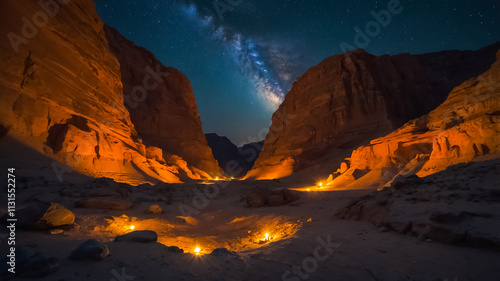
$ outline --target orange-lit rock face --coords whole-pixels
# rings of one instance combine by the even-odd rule
[[[0,98],[1,102],[0,121],[4,127],[10,128],[9,134],[39,151],[80,172],[95,177],[108,177],[119,181],[133,184],[162,181],[169,182],[180,182],[177,173],[180,167],[163,163],[158,157],[147,157],[146,149],[136,131],[124,103],[119,61],[110,50],[103,28],[103,24],[96,12],[95,4],[90,0],[72,1],[60,6],[55,16],[47,16],[47,21],[41,26],[32,25],[33,14],[45,12],[35,1],[21,1],[7,0],[2,3],[0,32],[15,39],[0,41],[0,59],[3,63],[0,78]],[[195,103],[190,103],[190,114],[197,116]],[[31,23],[23,23],[23,18],[28,19]]]
[[[310,69],[296,81],[280,107],[273,116],[272,125],[265,141],[263,149],[253,168],[245,177],[270,178],[278,175],[284,176],[318,164],[329,164],[329,162],[321,163],[317,160],[327,154],[331,156],[332,148],[349,151],[370,140],[384,135],[412,119],[427,113],[444,101],[451,90],[465,80],[483,73],[494,60],[494,55],[498,47],[493,46],[474,52],[445,52],[415,56],[405,55],[375,57],[363,51],[352,53],[348,58],[344,55],[339,55],[325,59],[322,63]],[[273,166],[281,166],[283,161],[290,157],[294,160],[294,168],[287,173],[269,173]]]
[[[497,60],[488,71],[476,78],[470,79],[454,89],[449,95],[446,101],[429,114],[406,124],[401,128],[386,136],[371,141],[370,145],[360,147],[353,152],[349,160],[351,164],[349,170],[341,169],[335,174],[336,178],[328,183],[330,189],[338,189],[360,188],[372,186],[383,185],[392,181],[396,175],[412,175],[425,176],[445,169],[449,166],[459,163],[500,157],[500,50],[497,54]]]
[[[203,133],[195,99],[190,82],[186,76],[174,68],[163,66],[152,53],[128,40],[111,27],[105,26],[104,30],[112,51],[119,60],[124,88],[125,103],[130,113],[132,122],[145,144],[159,147],[166,153],[178,155],[187,162],[188,167],[194,167],[214,176],[220,176],[220,170]],[[200,177],[205,178],[204,173],[198,173]]]

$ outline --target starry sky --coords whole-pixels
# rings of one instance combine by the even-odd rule
[[[360,47],[375,55],[406,53],[416,54],[453,49],[477,49],[500,41],[500,0],[494,0],[417,0],[385,0],[379,1],[357,0],[203,0],[95,0],[98,12],[104,22],[114,27],[126,37],[153,52],[164,65],[174,67],[186,74],[192,84],[205,133],[215,133],[229,137],[236,145],[263,140],[271,122],[271,117],[297,78],[310,68],[330,56],[341,53],[347,46]],[[375,20],[373,13],[382,15],[390,1],[399,2],[398,14],[391,14],[390,20],[382,16],[383,25],[369,25],[369,30],[365,29],[368,23]],[[367,34],[368,41],[354,40],[360,29]]]

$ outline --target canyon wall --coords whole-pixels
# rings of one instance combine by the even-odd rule
[[[372,140],[369,145],[362,146],[353,151],[351,157],[346,159],[326,184],[330,189],[339,189],[362,188],[388,185],[399,176],[406,176],[416,175],[422,177],[441,171],[454,164],[488,160],[500,157],[500,51],[497,52],[497,60],[488,71],[479,76],[466,81],[452,90],[447,99],[435,109],[428,114],[409,122],[394,132],[380,138]]]
[[[73,1],[23,1],[7,0],[2,2],[0,32],[6,36],[0,43],[0,60],[4,63],[0,74],[0,123],[8,135],[46,155],[56,160],[53,164],[55,174],[69,167],[81,173],[95,177],[108,177],[117,181],[138,184],[148,182],[179,182],[188,167],[181,167],[185,162],[180,156],[171,155],[175,163],[170,163],[162,157],[161,149],[143,144],[125,106],[120,63],[108,45],[103,23],[97,14],[95,5],[91,0]],[[199,123],[193,98],[187,93],[179,91],[179,99],[189,99],[191,117]],[[181,84],[186,84],[184,75],[176,74],[171,79],[181,79]],[[201,172],[191,176],[198,177]],[[203,153],[202,157],[211,158]]]
[[[394,56],[374,56],[362,50],[358,50],[331,57],[311,68],[295,82],[278,110],[274,113],[270,130],[265,140],[263,149],[249,174],[245,178],[267,179],[280,178],[308,169],[324,170],[339,161],[359,145],[366,144],[372,139],[388,134],[410,120],[426,114],[444,101],[451,90],[461,83],[486,71],[495,60],[495,55],[500,43],[475,51],[449,51],[420,55],[401,54]]]
[[[165,67],[152,53],[128,40],[112,27],[106,25],[104,29],[112,52],[116,55],[120,64],[120,68],[124,91],[125,105],[130,113],[131,120],[145,144],[161,148],[166,159],[171,159],[170,155],[177,155],[186,161],[189,168],[192,172],[191,178],[207,178],[221,176],[218,164],[214,157],[203,132],[195,98],[190,82],[186,76],[173,67]],[[174,165],[176,161],[169,161]]]

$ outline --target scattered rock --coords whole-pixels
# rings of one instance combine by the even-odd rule
[[[233,256],[238,255],[234,252],[230,251],[226,248],[216,248],[218,249],[214,249],[210,255],[215,256]]]
[[[281,194],[279,195],[272,195],[270,196],[266,199],[266,203],[270,206],[280,206],[286,203],[282,195]]]
[[[251,192],[246,196],[246,200],[249,206],[252,207],[261,207],[265,205],[268,197],[272,195],[272,193],[266,188],[261,187],[257,187]]]
[[[53,235],[61,234],[64,233],[64,230],[60,229],[53,229],[52,231],[51,229],[49,233]]]
[[[135,231],[122,235],[116,237],[114,241],[117,242],[131,242],[144,243],[148,243],[157,242],[158,236],[157,232],[146,230],[142,230],[144,231]]]
[[[390,230],[390,228],[383,226],[385,227],[381,227],[377,230],[380,232],[389,232]]]
[[[159,214],[163,213],[163,211],[159,205],[151,205],[146,212],[148,214]]]
[[[284,199],[287,203],[291,203],[299,200],[300,198],[300,196],[298,192],[292,191],[288,189],[281,190]]]
[[[345,207],[336,212],[336,216],[341,219],[364,220],[369,221],[376,225],[380,232],[384,232],[390,229],[402,234],[415,235],[419,241],[433,241],[451,244],[460,244],[491,249],[500,250],[500,238],[498,234],[500,230],[500,221],[496,215],[500,210],[500,205],[492,201],[488,201],[489,195],[500,188],[498,184],[498,170],[490,168],[487,173],[481,173],[487,167],[498,167],[500,159],[481,162],[476,162],[451,166],[446,170],[421,178],[417,176],[398,176],[391,186],[382,190],[362,196],[352,201]],[[481,174],[481,180],[476,181],[479,186],[475,188],[468,188],[463,184],[463,180],[479,174]],[[422,197],[424,195],[432,199],[422,203],[409,199]],[[479,200],[465,200],[470,197],[476,198]],[[448,205],[453,203],[453,209]]]
[[[43,254],[28,247],[16,247],[16,277],[27,278],[40,278],[48,275],[58,270],[61,266],[58,259]],[[9,257],[5,257],[0,260],[0,277],[4,278],[1,280],[7,280],[15,276],[7,271],[10,266],[7,264],[9,261]]]
[[[46,230],[61,226],[73,224],[75,219],[75,215],[63,206],[56,203],[35,203],[25,208],[21,209],[16,212],[17,224],[16,226],[23,229]],[[8,214],[4,214],[0,219],[5,225],[7,222]]]
[[[300,199],[300,195],[297,192],[286,189],[274,191],[271,191],[266,188],[261,187],[257,187],[251,192],[246,196],[246,201],[250,207],[261,207],[267,204],[269,206],[279,206],[290,203],[298,201]]]
[[[451,244],[456,244],[463,241],[465,237],[466,232],[458,226],[447,226],[436,224],[429,224],[424,232],[426,237],[432,240],[443,242]]]
[[[90,239],[78,246],[70,255],[70,259],[79,260],[96,260],[94,261],[102,260],[110,254],[109,248],[105,245],[93,239]]]
[[[184,253],[184,250],[179,248],[180,247],[174,246],[170,246],[166,248],[168,248],[168,251],[176,253]]]
[[[129,201],[130,200],[110,199],[104,199],[94,198],[92,199],[84,199],[75,201],[75,206],[79,208],[92,209],[118,210],[126,210],[130,209],[133,205],[133,202]]]

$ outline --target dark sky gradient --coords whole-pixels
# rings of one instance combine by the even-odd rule
[[[263,139],[270,124],[272,114],[279,105],[295,80],[310,67],[317,64],[327,57],[341,53],[340,43],[345,42],[354,46],[355,27],[363,29],[373,18],[369,11],[387,9],[388,1],[333,1],[319,0],[289,1],[254,0],[219,0],[223,3],[240,3],[220,16],[211,0],[141,1],[119,0],[95,0],[99,14],[104,22],[114,27],[129,39],[153,52],[165,65],[174,67],[186,74],[192,83],[205,133],[213,132],[227,136],[237,145]],[[389,25],[380,29],[380,33],[371,39],[365,50],[376,55],[406,53],[416,54],[453,49],[477,49],[500,40],[500,0],[413,1],[401,0],[402,12],[392,16]]]

